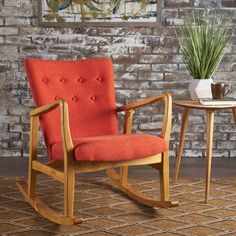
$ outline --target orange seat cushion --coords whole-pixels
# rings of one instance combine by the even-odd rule
[[[75,160],[80,161],[119,161],[137,159],[155,155],[168,150],[167,144],[165,140],[159,137],[151,135],[141,134],[137,134],[125,135],[122,134],[118,135],[110,135],[90,137],[75,139],[73,140],[74,144],[74,156]],[[51,147],[52,156],[54,160],[63,160],[63,151],[62,142],[55,142]]]

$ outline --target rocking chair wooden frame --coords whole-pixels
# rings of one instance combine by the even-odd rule
[[[28,184],[22,179],[17,182],[17,186],[26,199],[34,209],[46,218],[56,223],[60,224],[71,225],[81,223],[82,219],[78,216],[73,216],[74,202],[75,174],[78,173],[91,172],[105,169],[107,174],[118,187],[131,198],[142,204],[153,207],[170,207],[177,206],[179,202],[171,202],[169,199],[169,162],[168,151],[156,155],[134,160],[113,162],[115,161],[105,162],[76,161],[73,157],[73,152],[74,148],[70,132],[68,112],[68,105],[63,99],[56,102],[37,108],[30,112],[30,136],[28,180]],[[64,157],[64,161],[58,161],[54,160],[44,164],[37,160],[38,135],[39,123],[39,116],[54,110],[54,109],[60,106],[61,122],[61,129]],[[160,187],[161,201],[156,201],[148,198],[137,192],[128,185],[128,166],[134,166],[137,165],[148,165],[160,171]],[[170,94],[164,92],[164,94],[145,99],[141,101],[131,103],[117,108],[117,112],[125,112],[124,117],[124,134],[130,134],[132,127],[132,120],[134,109],[162,100],[164,101],[164,107],[163,124],[160,136],[169,144],[172,113],[172,100]],[[50,176],[64,184],[64,214],[55,211],[48,206],[36,196],[36,175],[40,172]],[[119,174],[112,168],[120,167],[120,172]]]

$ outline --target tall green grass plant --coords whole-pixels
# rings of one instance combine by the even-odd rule
[[[198,17],[192,15],[187,21],[185,25],[181,26],[179,30],[176,30],[176,34],[178,39],[183,56],[184,61],[186,64],[190,74],[194,79],[210,79],[215,72],[225,53],[225,49],[232,35],[233,31],[232,27],[230,27],[231,19],[220,16],[221,17],[215,17],[212,19],[206,19]]]

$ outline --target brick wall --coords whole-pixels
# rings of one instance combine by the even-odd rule
[[[37,14],[37,0],[0,0],[0,131],[0,156],[18,156],[16,157],[27,156],[28,151],[29,125],[28,112],[33,106],[27,82],[23,71],[22,62],[24,57],[39,57],[55,59],[75,59],[100,56],[112,56],[114,62],[117,100],[119,104],[158,94],[164,91],[170,92],[175,97],[188,97],[188,86],[190,79],[181,60],[178,45],[174,33],[173,27],[183,23],[183,17],[194,9],[201,12],[228,14],[236,14],[236,0],[169,0],[163,1],[162,18],[162,25],[158,27],[100,27],[56,28],[43,28],[38,25]],[[213,157],[236,157],[236,136],[234,130],[232,114],[227,112],[217,113],[215,119],[214,148]],[[204,155],[205,117],[203,112],[193,111],[185,145],[184,156],[196,157]],[[134,121],[135,131],[157,134],[161,118],[156,106],[145,108],[137,112]],[[231,83],[236,95],[236,47],[236,39],[234,36],[231,43],[215,77]],[[173,107],[173,123],[171,141],[171,156],[175,156],[181,121],[180,109]],[[43,147],[42,140],[39,147]],[[45,153],[40,150],[41,155]]]

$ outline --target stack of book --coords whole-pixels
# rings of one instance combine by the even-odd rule
[[[213,99],[209,98],[199,99],[199,102],[203,105],[210,105],[215,106],[219,105],[220,107],[220,105],[225,106],[223,105],[227,105],[231,106],[230,105],[234,106],[235,105],[236,107],[236,98],[230,97],[225,97],[227,98],[219,99]]]

